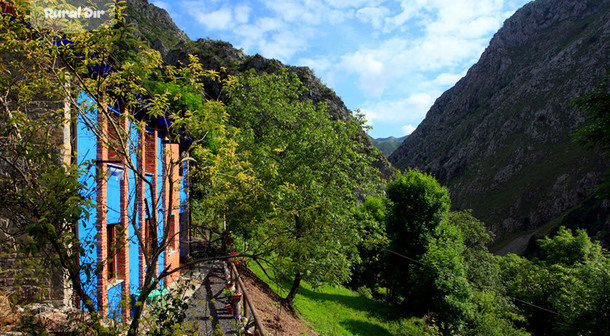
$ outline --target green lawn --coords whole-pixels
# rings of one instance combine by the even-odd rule
[[[308,284],[303,282],[294,301],[294,306],[309,323],[311,328],[323,335],[330,335],[334,336],[349,335],[367,336],[418,335],[423,335],[423,318],[406,318],[407,314],[396,309],[385,303],[368,298],[358,293],[342,287],[324,286],[315,290]],[[280,287],[271,281],[262,271],[258,265],[248,265],[258,277],[269,284],[274,291],[278,292],[281,296],[285,296],[289,288],[289,283],[283,283]]]

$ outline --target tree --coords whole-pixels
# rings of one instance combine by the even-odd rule
[[[602,257],[602,250],[600,245],[591,241],[591,240],[585,231],[581,229],[576,229],[576,235],[572,234],[571,230],[561,227],[558,232],[553,238],[546,237],[537,241],[542,253],[541,259],[548,265],[559,264],[569,266],[587,261],[592,261]]]
[[[355,264],[349,285],[356,290],[364,286],[376,292],[375,289],[384,286],[384,280],[383,275],[385,266],[383,258],[388,242],[387,236],[385,230],[385,222],[387,215],[387,199],[384,197],[378,197],[368,196],[366,200],[355,209],[353,215],[358,225],[361,237],[361,241],[358,247],[359,262]]]
[[[414,291],[420,290],[429,296],[427,307],[438,315],[441,321],[445,322],[445,330],[461,332],[464,328],[467,321],[472,318],[473,309],[471,288],[466,278],[466,264],[463,256],[465,248],[462,235],[457,227],[444,220],[437,227],[422,258],[424,265],[422,273],[416,277],[411,276],[411,280],[418,278],[424,281],[419,284],[411,283]],[[422,302],[415,296],[419,300],[415,302]]]
[[[471,317],[466,326],[465,334],[470,335],[527,335],[527,332],[519,327],[525,320],[510,298],[506,296],[505,284],[501,274],[500,264],[498,258],[489,252],[487,245],[493,241],[493,234],[487,230],[483,222],[472,216],[470,209],[465,211],[453,212],[449,213],[449,222],[460,230],[464,239],[465,248],[463,254],[466,267],[466,277],[471,287],[473,310]]]
[[[359,238],[358,231],[350,211],[355,205],[359,194],[367,194],[377,179],[375,170],[371,165],[373,158],[358,139],[362,136],[364,122],[359,116],[349,117],[344,120],[332,120],[324,104],[315,105],[309,100],[303,98],[304,87],[295,74],[281,70],[274,74],[247,72],[238,77],[229,94],[230,100],[228,107],[231,125],[241,130],[237,135],[240,153],[248,153],[249,161],[260,180],[262,195],[248,218],[257,220],[240,223],[238,218],[233,218],[233,227],[240,227],[265,250],[272,250],[276,265],[287,275],[293,278],[292,288],[286,297],[286,302],[292,302],[303,279],[316,283],[326,282],[339,283],[348,279],[352,263],[357,254],[355,248]]]
[[[570,230],[561,227],[558,236],[537,240],[541,247],[541,259],[531,261],[514,255],[510,255],[501,259],[502,278],[507,282],[506,288],[508,294],[528,303],[521,307],[528,318],[529,329],[536,334],[579,335],[607,335],[606,327],[610,321],[609,309],[610,299],[610,262],[606,252],[596,242],[591,242],[585,232],[580,229],[575,236]]]
[[[463,254],[465,249],[462,235],[459,229],[448,221],[450,201],[447,189],[443,187],[431,176],[424,174],[417,170],[410,170],[402,174],[398,174],[395,180],[388,185],[386,192],[390,203],[387,222],[387,232],[390,239],[389,249],[392,253],[388,261],[390,265],[387,276],[390,282],[391,298],[410,307],[421,314],[431,310],[440,316],[447,329],[460,330],[470,317],[472,308],[469,287],[465,278],[466,268]]]
[[[394,180],[388,184],[386,191],[387,198],[390,202],[387,221],[387,233],[390,241],[389,249],[394,252],[399,253],[414,259],[419,260],[426,253],[428,245],[435,236],[437,227],[446,219],[450,205],[449,197],[447,189],[439,185],[435,179],[416,170],[410,170],[404,173],[399,173]],[[421,265],[411,263],[404,267],[397,267],[391,268],[387,277],[390,281],[390,296],[395,301],[401,301],[400,297],[414,299],[418,297],[423,301],[426,295],[422,292],[418,295],[418,279],[412,278],[420,273]],[[394,265],[404,265],[406,261],[397,256],[391,256],[388,261]],[[410,280],[405,284],[405,278]]]
[[[470,282],[474,283],[477,288],[481,290],[489,290],[497,293],[503,295],[503,287],[498,261],[496,256],[489,252],[488,245],[493,242],[493,233],[489,232],[483,222],[473,216],[471,209],[457,212],[452,211],[449,215],[449,222],[458,227],[462,234],[464,241],[465,248],[463,253],[467,267],[467,277]]]

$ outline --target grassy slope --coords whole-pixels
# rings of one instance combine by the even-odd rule
[[[294,301],[294,306],[309,323],[311,328],[322,335],[345,336],[357,335],[361,336],[422,335],[423,319],[417,318],[400,318],[407,315],[385,303],[371,299],[343,287],[324,286],[314,290],[309,284],[302,282],[299,292]],[[262,280],[268,283],[281,296],[285,296],[289,289],[289,283],[276,284],[267,277],[257,265],[249,265],[253,272]]]

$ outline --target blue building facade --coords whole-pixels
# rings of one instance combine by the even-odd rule
[[[167,123],[160,123],[156,120],[130,118],[119,108],[100,112],[91,107],[91,114],[79,114],[73,136],[76,143],[77,161],[85,171],[80,181],[87,187],[82,193],[97,205],[88,218],[81,219],[78,230],[79,239],[86,252],[81,258],[83,269],[81,280],[86,289],[95,299],[101,313],[111,317],[129,318],[129,300],[138,294],[147,271],[151,270],[154,277],[158,276],[163,269],[178,267],[180,262],[180,224],[178,219],[186,214],[188,198],[184,178],[180,147],[168,137]],[[179,272],[161,281],[160,286],[168,286],[178,278]],[[156,262],[151,262],[150,254],[162,248]],[[87,105],[87,97],[81,96],[81,103]],[[160,245],[166,235],[166,244]]]

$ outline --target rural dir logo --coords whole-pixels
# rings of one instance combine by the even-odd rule
[[[87,7],[83,8],[79,7],[75,10],[58,10],[50,8],[44,8],[44,19],[60,19],[58,18],[66,19],[77,19],[86,18],[84,19],[94,18],[99,19],[105,14],[105,10],[96,10]]]
[[[112,26],[116,23],[115,12],[116,1],[112,0],[31,0],[29,20],[32,25],[38,28],[58,31],[64,33],[80,33],[84,32]]]

